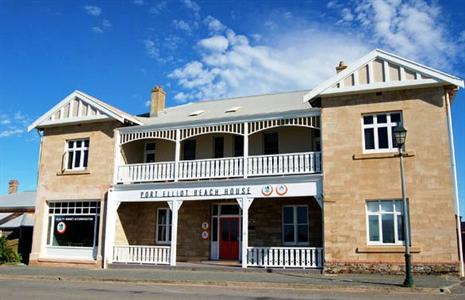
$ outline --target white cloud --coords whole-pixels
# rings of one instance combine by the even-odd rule
[[[191,28],[189,24],[186,21],[182,20],[176,20],[176,19],[172,21],[173,26],[177,29],[187,32],[191,32]]]
[[[157,47],[156,46],[154,41],[150,39],[147,39],[143,41],[145,49],[147,55],[152,58],[156,58],[159,57],[159,51]]]
[[[150,13],[158,15],[159,14],[166,8],[167,4],[167,2],[166,1],[162,1],[160,2],[159,2],[154,6],[150,8]]]
[[[97,17],[97,16],[101,15],[102,11],[102,9],[100,7],[91,5],[86,5],[85,7],[84,5],[84,10],[90,15]]]
[[[100,26],[96,26],[92,27],[92,31],[95,33],[103,33],[108,29],[112,27],[112,25],[110,21],[106,19],[103,19],[101,24]]]
[[[147,3],[143,0],[133,0],[133,3],[136,5],[144,5]]]
[[[350,6],[343,9],[341,21],[355,21],[362,26],[361,31],[365,32],[368,38],[375,39],[371,42],[385,49],[426,64],[442,68],[442,69],[451,67],[451,63],[457,55],[459,46],[452,38],[443,21],[444,15],[436,2],[429,3],[423,0],[363,0],[353,2]]]
[[[297,89],[309,89],[336,72],[334,68],[339,60],[351,61],[366,53],[368,49],[363,42],[353,37],[336,32],[307,29],[279,34],[267,45],[252,45],[248,36],[236,34],[233,30],[226,28],[223,34],[218,34],[200,40],[197,44],[200,57],[176,69],[169,74],[169,78],[174,79],[182,90],[173,97],[179,102],[193,101],[201,99],[212,99],[233,96],[239,96]]]
[[[204,24],[206,24],[210,31],[216,32],[220,32],[226,29],[226,26],[225,26],[217,19],[211,16],[207,16],[204,20]]]
[[[200,7],[195,1],[191,0],[181,0],[184,6],[196,13],[200,11]]]
[[[203,39],[198,42],[198,45],[203,48],[207,50],[223,52],[224,51],[228,48],[229,43],[227,38],[221,35],[217,35],[209,38]]]
[[[0,130],[0,138],[3,138],[13,136],[18,136],[25,132],[23,129],[9,129],[5,130]]]

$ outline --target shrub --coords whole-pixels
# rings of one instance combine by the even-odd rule
[[[9,247],[7,242],[7,238],[3,236],[1,237],[0,238],[0,264],[9,263],[17,263],[21,261],[21,259],[20,255]]]

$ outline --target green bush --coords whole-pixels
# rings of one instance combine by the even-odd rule
[[[17,263],[21,261],[21,258],[19,254],[13,250],[8,246],[7,238],[3,236],[1,237],[0,238],[0,264],[11,263]]]

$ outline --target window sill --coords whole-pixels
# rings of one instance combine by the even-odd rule
[[[90,170],[61,170],[56,173],[57,176],[76,175],[87,175],[91,173]]]
[[[356,248],[356,253],[403,253],[405,252],[405,248],[402,244],[398,246],[368,246],[360,247]],[[420,253],[421,249],[418,247],[411,247],[410,249],[411,253]]]
[[[395,158],[399,157],[399,156],[398,152],[382,152],[378,153],[363,153],[353,154],[353,160],[373,159],[393,158]],[[411,157],[415,156],[415,151],[408,151],[404,153],[404,157]]]

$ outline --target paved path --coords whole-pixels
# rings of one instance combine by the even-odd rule
[[[262,300],[295,299],[374,299],[380,300],[387,299],[407,299],[411,300],[422,299],[465,299],[465,294],[428,294],[412,292],[394,292],[383,291],[377,292],[355,291],[309,290],[269,288],[263,289],[238,287],[218,287],[163,284],[129,284],[97,282],[78,282],[54,280],[35,280],[0,280],[0,299],[44,300],[63,299],[69,300],[80,299],[112,300],[117,299],[181,299],[185,300],[202,299],[210,300],[217,299],[258,299]]]
[[[416,289],[408,289],[401,287],[403,276],[369,275],[359,275],[353,274],[333,276],[304,272],[273,271],[273,273],[235,270],[236,271],[218,269],[212,270],[198,270],[155,268],[110,269],[106,270],[66,268],[53,268],[18,266],[0,266],[0,280],[51,280],[67,282],[119,283],[123,282],[133,284],[176,284],[180,285],[222,287],[277,288],[285,288],[323,290],[354,291],[387,292],[419,292],[439,294],[441,288],[460,284],[459,278],[451,276],[415,276]]]

